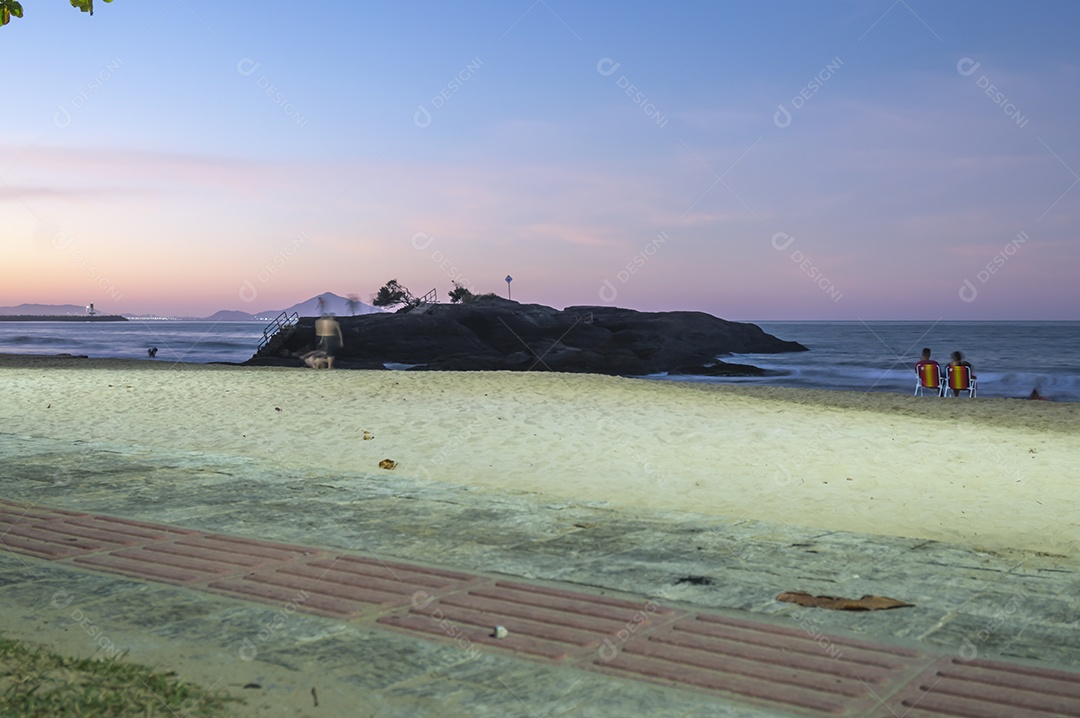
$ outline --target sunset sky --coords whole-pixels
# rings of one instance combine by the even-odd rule
[[[557,0],[284,3],[189,0],[98,2],[93,18],[59,0],[24,2],[25,16],[0,29],[0,304],[94,302],[99,311],[200,316],[222,309],[257,311],[283,307],[325,291],[369,298],[392,277],[421,294],[435,287],[444,299],[455,278],[476,292],[505,292],[511,274],[513,299],[552,305],[613,304],[645,310],[700,309],[728,319],[1079,319],[1080,297],[1080,3],[911,0],[604,2]]]

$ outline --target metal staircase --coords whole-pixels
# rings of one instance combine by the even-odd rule
[[[264,328],[263,336],[258,345],[255,356],[265,356],[272,355],[277,352],[288,338],[295,330],[299,318],[297,313],[288,314],[283,311]]]
[[[438,303],[437,292],[434,288],[428,292],[417,300],[413,306],[409,309],[407,313],[421,315],[429,313],[434,305]]]

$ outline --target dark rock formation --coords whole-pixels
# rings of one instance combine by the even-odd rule
[[[561,311],[545,306],[491,298],[468,304],[424,305],[407,313],[375,314],[338,318],[344,335],[344,348],[338,355],[335,368],[380,369],[387,363],[405,364],[428,370],[539,370],[637,376],[659,373],[741,376],[762,374],[756,367],[719,362],[716,356],[733,353],[776,353],[807,350],[804,346],[769,335],[754,324],[725,321],[704,313],[687,311],[650,313],[612,307],[570,307]],[[298,355],[315,347],[314,318],[302,318],[294,331],[270,357],[257,355],[246,364],[300,366]]]

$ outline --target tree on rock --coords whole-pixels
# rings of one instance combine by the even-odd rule
[[[379,289],[372,303],[374,306],[383,307],[390,307],[401,304],[408,306],[415,305],[417,301],[408,289],[400,284],[396,279],[392,279]]]
[[[482,294],[475,294],[469,289],[456,281],[453,281],[454,288],[448,293],[451,303],[455,303],[472,304],[478,301],[493,298],[498,298],[497,294],[491,292]]]
[[[447,293],[451,303],[472,303],[475,299],[475,295],[466,287],[456,281],[453,281],[453,289]]]

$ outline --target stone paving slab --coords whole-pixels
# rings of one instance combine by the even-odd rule
[[[106,516],[49,514],[51,508],[0,500],[0,511],[52,526],[95,526],[102,548],[89,555],[43,557],[0,534],[0,544],[10,551],[50,561],[219,592],[344,619],[358,618],[374,606],[378,626],[423,634],[436,639],[548,661],[572,663],[578,668],[714,692],[726,700],[736,699],[811,716],[866,716],[884,708],[925,715],[1015,716],[1022,718],[1080,715],[1080,674],[1018,664],[962,659],[913,648],[779,626],[760,618],[736,617],[534,583],[497,580],[481,575],[293,545],[196,532],[184,528],[140,522],[133,532],[133,522]],[[273,587],[269,593],[236,588],[250,585]],[[19,529],[19,521],[10,521],[9,530]],[[509,634],[491,633],[494,625]]]
[[[189,527],[194,531],[322,547],[331,555],[355,549],[385,560],[447,565],[490,577],[566,584],[593,594],[614,592],[688,610],[690,614],[738,609],[811,635],[841,636],[902,644],[935,655],[1024,662],[1050,668],[1080,669],[1080,561],[1075,557],[979,548],[911,538],[869,536],[674,512],[627,511],[599,503],[583,503],[407,479],[391,473],[346,475],[294,469],[234,456],[152,452],[101,443],[62,441],[0,433],[0,473],[7,498],[55,505],[68,514],[105,514]],[[68,585],[101,609],[116,626],[140,620],[150,628],[128,634],[134,648],[156,637],[173,641],[196,634],[202,642],[235,654],[235,633],[227,622],[272,611],[176,585],[155,584],[152,601],[144,584],[124,578],[77,571],[60,583],[36,573],[45,564],[59,571],[58,561],[0,561],[0,602],[26,606],[30,616],[35,605]],[[606,704],[578,703],[574,715],[617,715],[609,706],[669,706],[656,715],[795,715],[796,711],[720,701],[717,693],[686,691],[569,666],[570,675],[550,663],[519,661],[497,646],[437,676],[417,666],[402,666],[415,682],[384,684],[379,695],[414,700],[430,714],[447,714],[439,695],[474,700],[460,715],[498,714],[498,709],[481,702],[512,695],[506,686],[477,685],[462,675],[491,660],[492,671],[528,675],[541,684],[536,696],[554,702],[574,681],[595,682]],[[829,612],[774,601],[781,590],[857,597],[867,592],[915,602],[915,608],[871,613]],[[300,670],[288,654],[330,639],[340,625],[369,624],[365,616],[313,630],[314,642],[277,640],[289,629],[280,629],[252,663],[270,670]],[[199,602],[223,601],[222,625],[190,613]],[[368,646],[404,640],[412,634],[377,631],[372,623]],[[154,624],[155,604],[170,620]],[[452,637],[435,642],[460,653]],[[392,716],[401,708],[397,703],[381,706]],[[302,625],[328,619],[309,614]],[[164,595],[189,597],[161,604]],[[276,598],[278,610],[291,597]],[[288,623],[301,625],[299,612]],[[328,652],[318,662],[334,661]]]
[[[519,659],[505,652],[494,655],[452,640],[431,641],[400,632],[374,629],[363,621],[344,621],[296,612],[286,614],[282,606],[241,601],[172,584],[153,584],[80,569],[70,562],[35,559],[0,551],[0,576],[16,579],[0,586],[0,604],[16,638],[50,645],[76,655],[105,657],[122,653],[139,662],[165,661],[165,666],[207,689],[225,689],[250,703],[236,715],[347,716],[370,718],[437,716],[441,718],[569,716],[612,718],[643,714],[660,718],[793,718],[791,713],[718,700],[713,696],[638,681],[632,682],[556,664]],[[310,692],[317,687],[320,706],[313,707]]]

